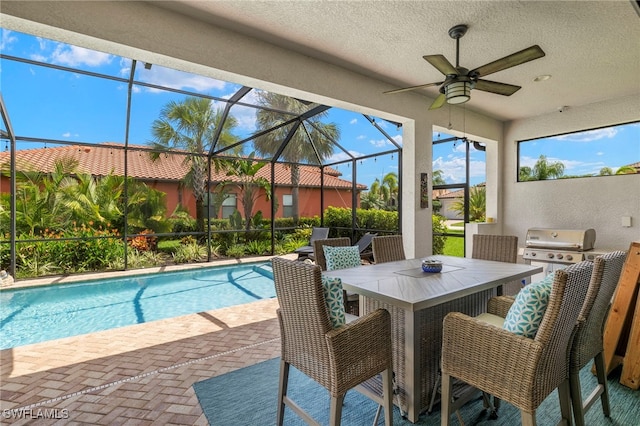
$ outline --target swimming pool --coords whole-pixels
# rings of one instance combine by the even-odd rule
[[[196,269],[185,271],[140,275],[124,278],[96,280],[77,283],[9,290],[0,291],[0,349],[8,348],[99,331],[247,303],[262,299],[276,297],[270,262]]]

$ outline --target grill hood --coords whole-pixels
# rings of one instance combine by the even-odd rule
[[[556,249],[576,251],[585,251],[593,249],[596,237],[595,229],[589,229],[584,230],[572,229],[536,228],[530,228],[527,232],[525,243],[526,247],[531,248],[552,249]]]

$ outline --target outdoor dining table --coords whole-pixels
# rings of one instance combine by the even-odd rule
[[[508,263],[440,255],[428,257],[439,260],[444,264],[440,273],[423,273],[421,266],[422,259],[411,259],[323,272],[327,276],[341,278],[344,289],[360,294],[360,315],[364,314],[381,307],[389,311],[392,318],[392,330],[393,360],[397,391],[395,403],[411,422],[415,423],[420,413],[428,408],[432,391],[439,373],[442,336],[442,320],[447,313],[455,311],[474,316],[486,311],[487,302],[503,284],[522,279],[542,271],[541,267],[522,264]]]

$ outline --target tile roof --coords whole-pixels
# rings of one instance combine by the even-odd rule
[[[107,143],[93,146],[72,145],[59,147],[43,148],[16,151],[16,168],[21,169],[39,170],[45,172],[52,172],[57,161],[64,158],[68,158],[78,161],[78,171],[98,176],[104,176],[109,174],[124,175],[124,152],[119,144],[111,144]],[[136,148],[149,148],[138,146],[130,146],[131,150],[127,153],[128,169],[128,176],[144,180],[181,180],[188,171],[188,166],[185,162],[186,156],[179,153],[162,154],[158,160],[153,161],[146,151],[136,150]],[[300,187],[320,187],[321,181],[321,173],[318,167],[304,165],[300,166]],[[351,188],[351,181],[340,179],[341,173],[333,168],[325,167],[324,184],[326,188]],[[291,185],[290,165],[275,163],[275,185]],[[223,172],[217,173],[212,169],[212,180],[216,182],[227,180],[239,180],[233,176],[229,177]],[[270,180],[271,172],[270,164],[266,163],[256,175]],[[0,152],[0,168],[10,162],[10,152]],[[365,185],[357,184],[357,190],[367,189]]]
[[[443,199],[456,198],[460,198],[464,197],[464,189],[461,189],[453,191],[442,190],[445,192],[440,192],[439,194],[435,194],[436,190],[435,190],[434,191],[434,198]],[[487,185],[484,182],[470,187],[470,189],[476,187],[483,187]],[[437,190],[438,191],[443,191],[441,190]]]

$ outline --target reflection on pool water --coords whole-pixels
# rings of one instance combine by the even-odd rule
[[[270,263],[248,264],[141,275],[125,278],[95,280],[71,284],[55,285],[0,291],[0,349],[8,348],[136,324],[247,303],[262,299],[276,297]]]

